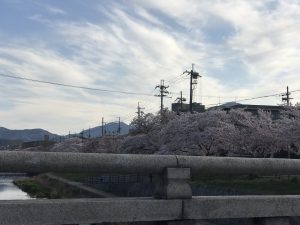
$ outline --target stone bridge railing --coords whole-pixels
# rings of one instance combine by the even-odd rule
[[[247,174],[270,175],[300,175],[300,160],[286,159],[261,159],[218,157],[181,156],[169,155],[137,155],[115,154],[80,153],[18,152],[0,151],[0,172],[86,172],[129,174],[150,174],[157,175],[157,188],[152,198],[116,198],[94,199],[68,199],[47,200],[47,199],[11,201],[0,201],[0,225],[32,225],[91,224],[105,222],[131,222],[148,221],[172,224],[185,224],[189,223],[208,224],[210,219],[241,218],[253,218],[254,224],[290,225],[290,218],[300,216],[300,196],[213,196],[193,197],[189,183],[190,176],[200,175],[240,175]]]

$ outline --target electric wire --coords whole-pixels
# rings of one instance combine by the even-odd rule
[[[259,99],[264,98],[273,97],[277,97],[282,96],[283,93],[275,93],[277,94],[273,94],[260,96],[253,97],[241,99],[239,101],[238,99],[234,102],[238,102],[236,103],[246,101]],[[226,103],[227,102],[223,102],[221,103],[209,104],[205,106],[216,106],[221,104],[221,105]],[[296,90],[292,92],[299,91],[300,91],[300,90]]]
[[[169,88],[170,86],[174,86],[174,85],[182,82],[186,80],[184,77],[180,77],[180,78],[168,84]]]
[[[142,93],[126,91],[114,90],[96,88],[90,87],[73,85],[69,84],[54,82],[47,81],[34,79],[18,76],[16,76],[0,73],[0,76],[3,77],[22,80],[40,83],[53,85],[72,88],[82,89],[94,91],[107,92],[124,94],[133,95],[141,95],[149,97],[156,97],[151,93]],[[266,98],[271,97],[281,96],[285,93],[278,93],[274,94],[266,95],[261,96],[251,97],[239,99],[238,98],[242,98],[235,96],[234,98],[237,98],[237,101],[235,102],[240,102],[258,99]],[[209,98],[213,97],[218,98],[231,98],[233,97],[227,96],[201,96],[204,97]],[[225,102],[221,103],[209,104],[206,106],[211,106],[218,105],[226,103],[227,102]],[[290,93],[300,92],[300,88],[295,90],[291,90]],[[176,80],[176,82],[180,80],[181,81],[185,80],[182,78]],[[173,94],[179,94],[176,92],[169,92]]]
[[[181,77],[182,74],[178,75],[170,79],[164,81],[167,83],[170,83],[174,81],[172,80],[175,80]]]
[[[130,95],[137,95],[148,96],[152,96],[151,94],[147,93],[141,93],[128,91],[114,90],[104,89],[91,87],[81,86],[69,84],[55,82],[40,80],[34,79],[18,76],[9,75],[1,73],[0,72],[0,76],[3,77],[27,81],[40,83],[53,85],[58,86],[73,88],[82,89],[86,90],[103,92],[116,93]]]

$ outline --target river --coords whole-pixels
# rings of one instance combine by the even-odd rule
[[[20,178],[20,177],[24,175],[18,174],[1,174],[0,172],[0,200],[21,200],[30,199],[30,196],[26,193],[13,184],[13,180]]]

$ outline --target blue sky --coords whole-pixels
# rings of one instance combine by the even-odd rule
[[[255,0],[251,1],[217,0],[170,0],[116,1],[50,0],[46,1],[30,0],[0,0],[0,73],[48,81],[106,89],[145,93],[152,95],[156,94],[154,87],[163,79],[170,84],[169,90],[172,98],[166,99],[165,106],[169,108],[181,90],[188,99],[188,81],[185,76],[178,77],[182,72],[191,68],[191,64],[195,63],[195,68],[202,76],[195,93],[196,99],[206,105],[283,92],[288,84],[291,90],[300,89],[300,65],[299,61],[300,37],[300,0]],[[77,131],[100,124],[103,115],[107,122],[117,120],[118,115],[126,122],[130,122],[136,111],[137,101],[145,108],[145,112],[157,112],[159,105],[159,99],[155,97],[98,92],[40,84],[0,77],[1,94],[0,107],[1,126],[16,129],[41,127],[60,134]],[[252,104],[281,104],[281,99],[278,97],[242,102]],[[300,93],[294,92],[293,104],[300,101]]]

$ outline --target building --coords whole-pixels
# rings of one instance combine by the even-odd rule
[[[172,103],[172,111],[175,112],[189,112],[189,104],[182,103],[178,102],[179,103]],[[205,106],[200,103],[198,103],[194,102],[193,105],[193,110],[194,112],[198,112],[200,113],[205,111]]]
[[[258,112],[258,110],[262,110],[268,112],[272,113],[271,114],[272,119],[278,119],[280,115],[281,114],[279,113],[285,109],[284,106],[263,105],[256,105],[242,104],[234,102],[230,102],[219,106],[212,107],[208,110],[219,109],[227,111],[228,111],[232,109],[243,109],[248,112],[250,112],[253,114],[257,114]]]

